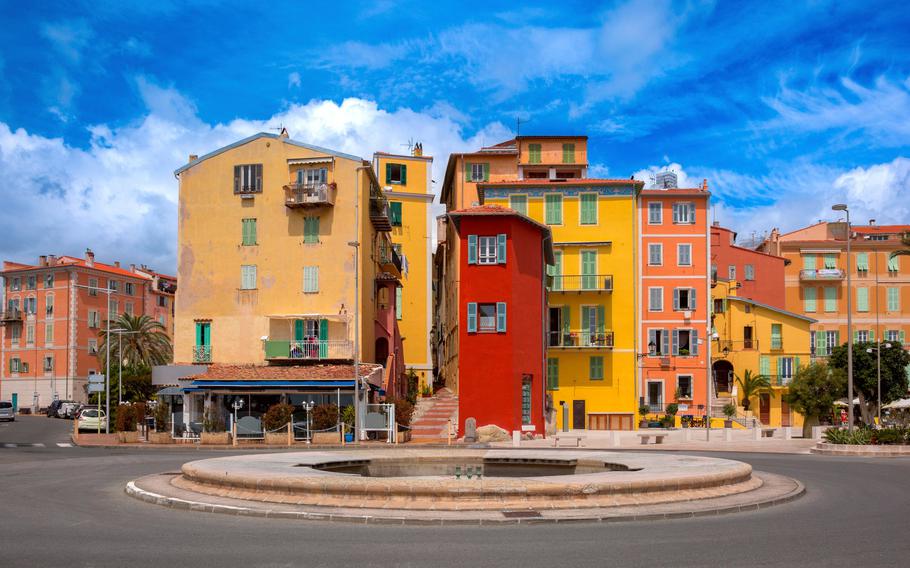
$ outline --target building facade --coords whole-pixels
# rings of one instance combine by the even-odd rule
[[[0,373],[0,399],[11,400],[17,405],[40,409],[57,398],[87,402],[86,382],[89,375],[104,373],[97,352],[102,341],[99,335],[105,328],[108,319],[113,320],[122,315],[148,315],[163,325],[171,334],[170,321],[161,304],[172,307],[176,282],[173,278],[150,276],[148,268],[96,262],[93,251],[87,250],[83,258],[68,256],[40,256],[36,265],[5,261],[2,273],[6,303],[0,317],[0,355],[2,362]]]
[[[710,312],[708,207],[710,195],[705,181],[702,187],[687,189],[672,188],[643,190],[638,201],[639,247],[638,263],[641,276],[639,281],[638,308],[640,315],[640,344],[644,355],[640,360],[640,403],[646,405],[651,413],[662,414],[670,403],[677,403],[680,415],[704,416],[709,403],[708,379],[710,366],[709,319]]]
[[[400,285],[396,290],[396,316],[404,346],[404,364],[417,374],[420,390],[432,386],[434,381],[430,336],[432,324],[432,291],[431,286],[433,217],[430,210],[434,196],[432,189],[432,157],[422,155],[422,146],[418,143],[409,155],[374,153],[373,164],[383,188],[383,192],[389,203],[389,215],[392,227],[391,235],[393,246],[402,263]]]
[[[786,309],[785,280],[785,267],[791,262],[785,258],[758,250],[736,245],[737,233],[714,222],[711,228],[711,261],[712,279],[736,280],[738,286],[737,295],[782,309]]]
[[[545,326],[547,305],[546,266],[554,262],[549,228],[507,208],[492,206],[479,206],[450,212],[448,216],[460,238],[462,264],[458,346],[461,383],[458,413],[460,435],[464,435],[466,419],[474,418],[477,426],[494,424],[510,432],[516,431],[545,435],[545,360],[546,338]]]

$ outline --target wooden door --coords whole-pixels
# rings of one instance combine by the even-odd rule
[[[770,422],[770,395],[766,393],[759,396],[759,408],[760,420],[763,425],[767,426]]]
[[[791,415],[790,410],[788,405],[785,401],[781,401],[781,427],[787,427],[792,426],[791,421]]]
[[[586,419],[585,400],[573,400],[573,429],[585,429],[586,423]]]
[[[744,349],[753,349],[753,329],[750,325],[743,328],[743,339],[744,337],[743,346]]]

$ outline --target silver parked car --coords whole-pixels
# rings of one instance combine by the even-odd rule
[[[15,412],[12,403],[8,401],[0,401],[0,420],[15,421]]]

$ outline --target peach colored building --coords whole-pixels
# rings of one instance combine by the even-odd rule
[[[709,257],[710,235],[708,219],[709,194],[706,180],[701,187],[684,189],[676,188],[642,190],[638,203],[640,291],[639,295],[640,335],[643,355],[640,359],[640,402],[649,407],[650,413],[663,414],[668,404],[678,403],[680,416],[700,417],[705,415],[708,402],[707,382],[710,365],[709,317],[710,287]]]
[[[172,311],[176,280],[141,267],[96,262],[90,249],[83,258],[68,256],[41,256],[35,265],[5,261],[1,273],[5,300],[0,313],[0,399],[13,401],[20,407],[44,408],[55,399],[87,400],[86,384],[89,374],[104,373],[96,353],[101,342],[99,335],[109,317],[114,318],[123,313],[134,315],[146,314],[161,322],[169,332],[173,329]],[[114,289],[111,294],[89,288]]]

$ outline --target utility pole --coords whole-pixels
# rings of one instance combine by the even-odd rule
[[[849,210],[847,204],[837,204],[832,206],[832,210],[839,211],[844,211],[846,216],[846,238],[847,294],[847,345],[848,349],[847,356],[848,370],[847,368],[848,388],[848,431],[852,432],[854,427],[853,384],[853,345],[852,322],[852,296],[850,262],[851,260],[851,227],[850,223]]]

